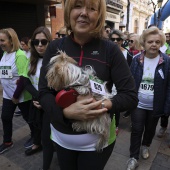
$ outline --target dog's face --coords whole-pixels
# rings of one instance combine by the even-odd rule
[[[68,57],[65,53],[61,52],[60,53],[60,54],[56,56],[51,59],[49,65],[49,69],[46,76],[47,78],[48,86],[54,88],[55,90],[59,90],[65,87],[69,86],[74,83],[74,82],[80,78],[81,74],[81,68],[78,67],[76,61],[70,57]]]

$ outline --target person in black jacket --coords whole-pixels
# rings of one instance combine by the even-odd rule
[[[115,142],[116,137],[115,130],[115,122],[114,113],[130,109],[135,108],[137,104],[137,94],[136,94],[134,81],[127,63],[120,49],[113,43],[107,40],[102,39],[102,32],[105,20],[106,8],[106,4],[105,0],[67,0],[65,5],[64,14],[65,24],[68,32],[71,32],[71,34],[61,39],[52,41],[47,48],[44,58],[41,70],[39,84],[39,90],[40,94],[39,99],[41,105],[46,113],[50,115],[51,119],[51,138],[53,141],[56,149],[61,170],[79,170],[77,169],[86,170],[103,170],[112,152]],[[117,90],[117,95],[114,96],[112,100],[96,101],[91,97],[87,98],[87,96],[78,96],[78,101],[63,109],[56,104],[55,99],[57,92],[53,89],[48,87],[46,76],[48,69],[48,65],[51,58],[56,55],[60,51],[64,51],[69,56],[76,60],[79,66],[82,67],[89,65],[93,67],[99,79],[108,82],[107,86],[110,93],[114,82]],[[101,152],[97,152],[95,147],[98,139],[98,135],[85,132],[87,131],[79,132],[73,131],[72,126],[72,122],[75,120],[84,120],[93,119],[106,112],[109,112],[112,122],[110,130],[110,137],[108,143],[103,147]]]
[[[113,30],[110,34],[110,40],[117,44],[120,49],[122,52],[129,66],[130,66],[132,61],[133,55],[133,53],[132,53],[127,49],[123,47],[122,46],[124,38],[124,37],[123,33],[119,30],[115,30],[117,29]],[[120,115],[120,113],[116,113],[115,115],[116,121],[116,133],[118,136],[118,130]]]
[[[54,150],[52,141],[50,139],[50,120],[49,116],[45,113],[44,112],[40,104],[39,105],[38,96],[39,95],[38,88],[38,84],[40,73],[40,69],[42,65],[43,57],[48,46],[50,41],[52,41],[51,33],[50,32],[48,28],[43,26],[39,26],[41,27],[36,28],[31,38],[31,42],[30,46],[31,54],[28,62],[26,66],[25,67],[25,71],[22,75],[19,82],[18,83],[19,85],[22,81],[23,83],[22,88],[20,92],[24,89],[28,91],[32,96],[32,100],[30,109],[29,110],[29,122],[34,125],[33,146],[25,150],[25,154],[28,156],[32,155],[42,150],[42,145],[43,147],[43,170],[49,170],[52,159]]]
[[[31,83],[35,89],[37,91],[35,92],[31,91],[31,93],[33,97],[33,101],[32,106],[30,112],[31,117],[30,115],[30,121],[32,121],[34,125],[35,130],[34,141],[34,145],[30,148],[25,151],[26,156],[27,155],[31,155],[37,152],[42,150],[41,143],[42,140],[43,152],[43,170],[47,170],[51,167],[50,166],[52,160],[54,148],[53,147],[52,141],[50,139],[50,120],[49,116],[45,113],[39,103],[37,95],[38,95],[38,83],[40,74],[40,70],[45,52],[49,44],[52,39],[51,34],[48,28],[43,26],[39,26],[41,27],[36,28],[31,38],[31,53],[29,65],[29,69],[27,75],[31,81]],[[25,88],[29,88],[29,83],[27,83]]]
[[[137,108],[133,111],[131,115],[132,123],[132,128],[130,144],[130,158],[127,164],[127,170],[134,170],[139,165],[138,161],[139,157],[140,149],[141,146],[141,155],[143,159],[148,159],[150,155],[149,150],[153,138],[155,134],[156,128],[159,118],[163,115],[169,116],[170,110],[170,58],[159,50],[161,46],[165,43],[165,36],[163,32],[156,27],[151,27],[144,31],[140,37],[140,44],[144,47],[145,51],[141,54],[137,55],[132,61],[131,66],[131,71],[136,83],[136,89],[138,92],[138,98],[139,100]]]
[[[127,49],[123,47],[122,46],[122,42],[123,44],[124,37],[123,33],[119,30],[115,30],[117,29],[113,30],[110,34],[110,40],[117,44],[120,49],[122,52],[124,56],[127,61],[128,65],[130,66],[132,61],[133,55],[133,53],[132,53]]]

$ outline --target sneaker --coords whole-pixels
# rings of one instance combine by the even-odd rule
[[[143,159],[148,159],[150,155],[149,152],[149,147],[148,147],[144,145],[141,147],[141,155]]]
[[[26,150],[25,153],[28,157],[29,156],[41,151],[42,151],[42,146],[40,145],[41,146],[36,147],[38,148],[32,149],[32,147]]]
[[[125,170],[135,170],[139,165],[138,161],[134,158],[130,158],[127,162],[127,169]]]
[[[165,135],[167,128],[161,127],[157,135],[157,137],[161,138]]]
[[[15,113],[14,111],[14,116],[21,116],[22,115],[21,111],[16,111]]]
[[[0,146],[0,154],[1,154],[13,147],[13,142],[9,142],[11,143],[2,143]]]
[[[25,143],[24,146],[27,150],[28,149],[30,148],[34,145],[33,142],[33,138],[28,139]]]

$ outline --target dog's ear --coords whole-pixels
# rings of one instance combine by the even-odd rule
[[[51,87],[56,90],[61,90],[59,89],[63,88],[64,84],[63,69],[63,64],[59,62],[56,62],[54,63],[50,66],[46,76],[47,77],[48,87]]]
[[[77,65],[77,62],[72,58],[68,56],[65,52],[59,51],[59,54],[51,58],[50,63],[50,65],[57,62],[58,63],[64,63],[68,62],[73,64],[76,65]]]
[[[70,84],[69,79],[70,81],[70,68],[74,68],[71,66],[76,65],[77,65],[77,63],[73,58],[69,57],[66,53],[62,52],[60,52],[60,54],[51,58],[49,65],[49,69],[46,76],[47,77],[48,87],[51,87],[55,89],[55,90],[59,90]]]

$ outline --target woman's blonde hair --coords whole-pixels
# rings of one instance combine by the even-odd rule
[[[12,50],[9,52],[12,52],[17,51],[20,47],[20,42],[18,38],[17,33],[13,30],[15,29],[9,28],[3,28],[5,29],[1,29],[0,32],[1,33],[6,35],[11,43],[12,47]]]
[[[102,37],[102,32],[105,21],[106,13],[106,1],[104,0],[90,0],[90,4],[95,3],[93,2],[97,2],[99,3],[98,8],[98,22],[96,28],[90,32],[93,35],[91,36],[98,37]],[[74,7],[76,3],[79,0],[67,0],[65,4],[64,15],[65,27],[66,25],[67,32],[72,32],[72,30],[70,20],[70,15],[71,11]]]
[[[134,39],[135,49],[140,51],[143,50],[142,45],[141,47],[140,40],[139,42],[140,36],[139,35],[134,33],[130,33],[128,36],[129,39],[132,37],[136,38]]]
[[[149,28],[145,30],[144,30],[140,37],[140,44],[144,47],[145,42],[148,35],[160,35],[161,39],[161,46],[163,46],[165,44],[166,40],[165,34],[155,26],[153,26]]]

